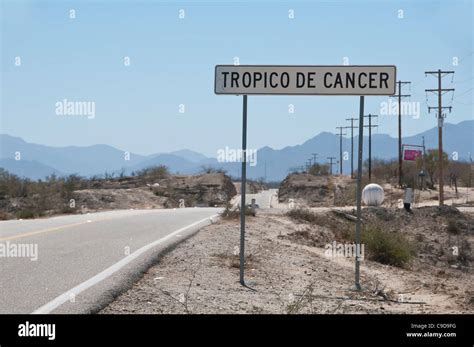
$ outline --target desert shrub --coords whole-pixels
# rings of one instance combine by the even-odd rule
[[[205,174],[219,173],[223,173],[225,174],[226,172],[227,171],[222,168],[217,168],[210,166],[202,166],[200,170],[200,173]]]
[[[402,234],[384,231],[378,226],[367,226],[362,233],[362,242],[365,246],[368,253],[368,258],[383,264],[391,265],[399,267],[403,267],[407,265],[416,253],[415,248],[410,241],[405,238]]]
[[[69,207],[69,205],[67,205],[60,209],[59,213],[64,214],[74,214],[76,213],[76,209],[74,208]]]
[[[356,197],[357,189],[355,182],[351,182],[345,186],[339,186],[339,188],[335,193],[334,205],[337,206],[348,206],[355,205],[356,203]]]
[[[153,180],[162,179],[168,177],[170,173],[169,174],[169,170],[166,166],[162,165],[158,165],[160,166],[155,166],[147,168],[144,169],[138,172],[137,171],[137,176],[147,180]]]
[[[306,208],[296,208],[288,211],[285,216],[287,216],[295,221],[300,222],[307,222],[311,224],[326,228],[333,232],[338,239],[348,239],[351,235],[347,226],[347,222],[342,220],[327,213],[316,213]]]
[[[11,197],[23,197],[27,196],[27,192],[29,183],[29,180],[23,179],[15,175],[10,173],[4,169],[0,167],[0,198]]]
[[[2,211],[0,211],[0,220],[8,220],[13,218],[13,217],[10,213]]]
[[[219,260],[220,263],[230,268],[240,268],[240,255],[239,253],[235,254],[233,254],[226,252],[222,252],[224,253],[213,254],[213,258],[214,257]],[[245,254],[244,265],[245,269],[255,268],[255,266],[258,262],[253,254],[247,254],[246,256]]]
[[[318,217],[317,215],[306,208],[293,208],[295,209],[290,209],[286,214],[287,216],[296,221],[301,222],[317,223],[318,221]]]
[[[382,182],[392,183],[396,181],[398,166],[398,161],[395,159],[387,160],[376,158],[372,158],[372,178],[380,180]]]
[[[221,217],[226,220],[239,219],[240,217],[240,209],[232,209],[232,206],[229,204],[227,204],[225,210],[221,213]],[[247,206],[245,211],[245,215],[248,216],[255,216],[255,212],[253,212],[251,208]]]
[[[308,173],[313,175],[322,176],[328,176],[329,174],[329,165],[327,164],[323,164],[315,163],[309,168]]]
[[[60,190],[61,196],[69,200],[72,196],[72,192],[77,189],[80,189],[81,185],[81,180],[82,180],[80,176],[73,174],[65,178],[60,186]]]
[[[15,214],[18,219],[30,219],[34,218],[38,215],[35,211],[28,209],[24,210],[21,210],[16,212]]]
[[[460,233],[460,229],[456,221],[457,220],[451,219],[449,220],[448,221],[447,227],[446,229],[448,233],[456,235]]]
[[[335,192],[336,188],[336,186],[334,182],[334,181],[331,176],[328,176],[327,181],[327,190],[330,192]]]

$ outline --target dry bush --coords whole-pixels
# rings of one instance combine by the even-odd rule
[[[455,235],[462,233],[456,221],[457,220],[451,219],[449,221],[448,219],[448,224],[446,229],[448,233]]]
[[[402,234],[398,233],[383,231],[381,227],[376,225],[368,225],[370,226],[365,226],[362,232],[362,244],[364,244],[368,252],[368,258],[380,263],[400,267],[405,267],[416,254],[416,249],[411,241],[407,240]]]
[[[170,173],[168,168],[166,166],[162,165],[158,165],[158,166],[149,167],[141,170],[136,173],[136,176],[140,179],[142,179],[146,181],[152,181],[162,179],[168,177]]]
[[[218,259],[223,264],[227,267],[232,268],[240,268],[240,258],[239,254],[235,254],[227,253],[223,252],[225,253],[214,254],[213,256]],[[256,263],[258,262],[253,254],[248,254],[247,256],[246,254],[244,261],[244,265],[245,269],[255,268]]]
[[[9,220],[14,218],[15,217],[11,214],[7,212],[1,211],[0,212],[0,220]]]
[[[290,209],[285,215],[296,221],[301,222],[306,222],[314,224],[317,224],[319,217],[318,215],[310,211],[309,209],[305,208],[293,208],[295,209]]]
[[[239,219],[240,217],[240,208],[233,209],[231,205],[227,204],[225,210],[221,213],[221,217],[225,220],[232,220]],[[246,216],[251,216],[255,217],[256,215],[255,211],[252,211],[251,207],[246,206],[245,213]]]

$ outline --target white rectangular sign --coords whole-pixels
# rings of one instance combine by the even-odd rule
[[[315,65],[301,66],[295,65],[291,66],[275,65],[216,65],[215,70],[215,94],[252,95],[394,95],[396,91],[396,67],[392,65],[357,66],[353,65]]]

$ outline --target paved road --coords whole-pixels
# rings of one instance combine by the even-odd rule
[[[246,194],[246,204],[250,204],[252,199],[255,199],[257,204],[259,205],[259,208],[263,208],[265,209],[269,208],[273,208],[277,200],[277,195],[278,189],[271,189],[269,190],[265,190],[255,194]],[[236,207],[240,207],[241,198],[240,193],[232,198],[231,203],[233,205]]]
[[[269,208],[273,207],[273,202],[277,193],[278,189],[271,189],[269,190],[265,190],[260,192],[256,194],[246,194],[246,204],[250,204],[252,199],[255,199],[260,208]]]
[[[69,290],[78,286],[83,289],[89,288],[91,284],[101,278],[107,278],[112,270],[119,270],[114,273],[120,273],[119,267],[127,263],[139,254],[145,256],[143,247],[157,240],[161,240],[158,244],[174,242],[191,230],[210,222],[209,218],[216,215],[222,209],[214,208],[187,208],[172,210],[126,210],[103,212],[84,215],[62,216],[44,219],[0,222],[0,246],[5,251],[7,247],[10,252],[8,257],[0,256],[0,313],[30,313],[49,303],[41,312],[46,312],[62,301],[58,299],[52,307],[50,301],[61,295],[71,295]],[[12,250],[20,245],[31,245],[29,257],[13,257]],[[81,312],[81,308],[76,303],[76,308],[67,312]],[[37,245],[37,260],[33,262],[35,246]],[[95,280],[89,281],[84,287],[84,282],[95,276]],[[192,228],[182,229],[192,224]],[[151,248],[148,253],[156,250]]]

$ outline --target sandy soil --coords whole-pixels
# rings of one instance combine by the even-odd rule
[[[468,313],[474,313],[474,279],[471,268],[453,268],[448,263],[436,264],[416,261],[410,268],[403,269],[377,263],[366,259],[362,262],[361,275],[362,292],[351,291],[354,278],[354,258],[335,258],[326,256],[322,247],[299,242],[291,235],[314,227],[303,223],[296,223],[283,214],[267,211],[247,219],[246,280],[251,289],[240,286],[238,263],[239,225],[238,220],[222,221],[205,228],[164,256],[157,265],[149,269],[145,276],[100,313],[279,313]]]

